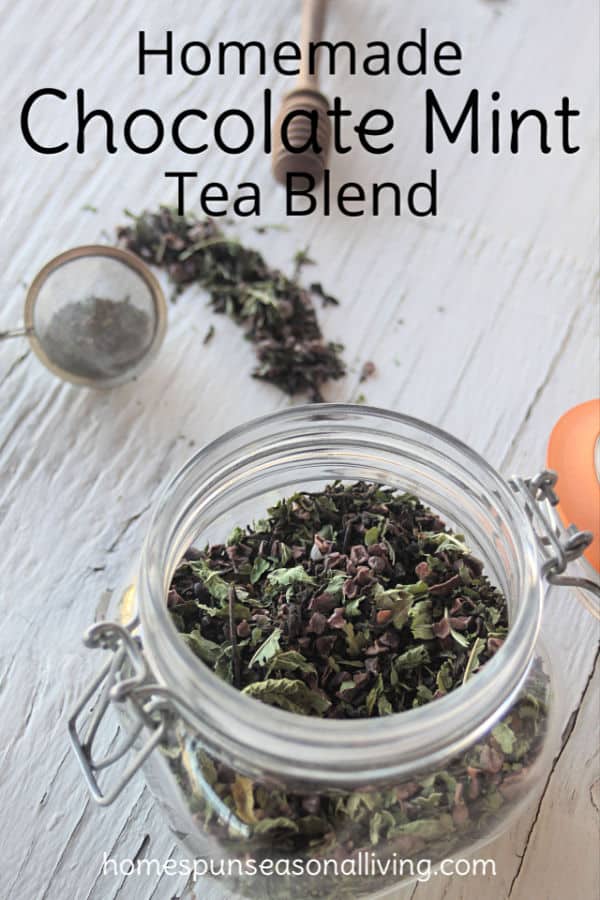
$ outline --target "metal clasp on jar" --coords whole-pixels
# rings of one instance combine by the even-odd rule
[[[100,648],[112,651],[111,656],[79,700],[68,721],[68,725],[71,741],[93,799],[101,806],[109,806],[121,792],[146,759],[164,738],[166,729],[165,709],[170,705],[169,692],[157,684],[153,683],[137,637],[132,633],[138,622],[134,620],[125,627],[113,622],[100,622],[89,628],[84,637],[84,644],[90,648]],[[131,728],[115,750],[101,758],[96,757],[94,747],[99,728],[108,709],[113,703],[125,707],[132,721]],[[151,733],[138,750],[113,788],[105,792],[99,787],[98,774],[126,756],[133,748],[145,728]],[[87,707],[96,695],[97,700],[86,722],[80,722]]]
[[[600,620],[600,585],[589,578],[582,576],[565,573],[569,564],[581,558],[594,537],[590,531],[579,531],[573,523],[565,529],[561,528],[552,514],[552,509],[558,505],[559,499],[555,489],[558,477],[554,471],[544,470],[533,478],[512,478],[509,482],[514,491],[520,494],[525,500],[525,510],[531,521],[544,559],[542,566],[542,574],[550,584],[577,588],[583,592],[580,599],[585,607],[591,614]]]

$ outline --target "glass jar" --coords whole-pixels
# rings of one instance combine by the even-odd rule
[[[104,667],[76,707],[70,721],[71,737],[95,800],[108,806],[140,765],[176,836],[197,862],[197,872],[215,872],[229,891],[264,896],[363,896],[385,891],[420,872],[417,866],[468,853],[504,829],[550,765],[557,741],[557,685],[539,640],[546,576],[555,577],[592,536],[569,534],[570,548],[549,533],[543,509],[554,481],[546,474],[534,482],[507,482],[470,448],[427,424],[386,411],[346,405],[317,405],[284,411],[237,428],[198,452],[171,482],[156,507],[125,605],[136,612],[129,624],[99,622],[88,631],[86,644],[111,650]],[[166,598],[174,569],[190,546],[223,541],[236,525],[249,523],[280,498],[297,490],[316,489],[335,479],[372,481],[415,494],[466,539],[508,601],[511,627],[506,641],[483,668],[456,690],[419,708],[385,717],[350,721],[308,718],[262,704],[220,680],[183,642],[167,610]],[[96,760],[92,749],[100,721],[111,707],[119,708],[128,737],[108,758]],[[119,782],[107,792],[98,785],[101,772],[126,755],[132,757]],[[96,694],[97,702],[85,735],[80,724]]]

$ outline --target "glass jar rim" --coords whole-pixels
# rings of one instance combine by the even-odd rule
[[[177,473],[156,503],[141,557],[137,583],[138,607],[144,649],[154,675],[170,694],[177,710],[210,746],[245,763],[248,770],[265,771],[295,779],[327,784],[374,783],[413,772],[416,766],[434,767],[480,738],[511,707],[528,674],[541,622],[544,595],[535,535],[526,512],[506,481],[476,451],[447,433],[415,418],[369,406],[338,403],[298,406],[255,419],[234,428],[198,451]],[[262,451],[286,428],[304,435],[309,424],[350,421],[346,428],[375,429],[385,423],[400,438],[403,432],[419,435],[424,445],[433,439],[487,481],[493,502],[510,516],[517,534],[520,557],[519,593],[522,598],[504,644],[474,678],[430,704],[384,717],[354,720],[320,719],[286,712],[247,697],[217,677],[183,642],[167,610],[166,597],[169,581],[182,552],[174,550],[191,513],[181,506],[182,499],[202,468],[205,491],[213,490],[227,477],[235,481],[235,453],[241,459]],[[228,463],[220,473],[217,468],[224,458]]]

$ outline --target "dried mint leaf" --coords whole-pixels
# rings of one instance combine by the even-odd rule
[[[303,714],[309,714],[313,712],[323,714],[330,705],[330,700],[313,691],[302,681],[296,679],[280,678],[268,678],[263,681],[255,682],[243,688],[242,693],[260,700],[265,703],[293,712]]]
[[[412,495],[398,493],[384,486],[359,482],[353,485],[335,482],[316,492],[299,492],[277,503],[253,525],[235,527],[224,544],[197,549],[177,569],[171,587],[169,606],[174,622],[196,654],[225,680],[237,684],[249,694],[281,708],[338,718],[356,718],[390,714],[424,704],[457,688],[485,663],[501,646],[508,628],[506,601],[484,575],[482,564],[471,555],[463,536],[451,533],[437,515]],[[275,694],[272,685],[250,686],[268,680],[301,680],[312,694],[329,702],[294,699],[285,689]]]
[[[162,205],[156,212],[145,211],[138,215],[127,212],[133,222],[117,228],[117,237],[121,245],[138,255],[147,262],[165,269],[178,294],[189,284],[197,284],[208,292],[212,309],[217,313],[226,314],[244,329],[245,335],[254,345],[258,362],[252,376],[272,383],[288,394],[306,393],[314,400],[322,400],[322,388],[327,381],[341,379],[345,374],[345,366],[341,356],[343,345],[324,340],[311,294],[318,294],[329,302],[336,302],[316,284],[308,290],[300,285],[296,275],[290,278],[280,271],[269,266],[261,254],[228,237],[212,218],[199,219],[192,215],[179,216],[174,209]],[[204,342],[213,337],[209,329]]]

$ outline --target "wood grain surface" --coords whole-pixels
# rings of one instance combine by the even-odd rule
[[[308,273],[343,300],[320,313],[325,334],[345,342],[350,375],[327,390],[327,400],[352,400],[363,390],[368,402],[418,416],[446,429],[472,445],[505,474],[532,474],[543,465],[548,434],[560,413],[598,393],[597,229],[598,225],[598,8],[595,0],[418,1],[340,0],[331,3],[326,35],[360,41],[384,39],[397,44],[427,26],[432,40],[459,40],[465,55],[461,77],[323,79],[323,90],[342,94],[358,112],[378,104],[396,111],[400,138],[395,152],[380,158],[358,150],[334,161],[335,179],[411,183],[439,168],[440,212],[437,218],[298,218],[290,230],[257,234],[250,219],[238,231],[274,262],[290,270],[293,253],[308,244],[318,264]],[[102,858],[179,857],[177,849],[140,775],[113,807],[101,811],[91,802],[66,739],[66,714],[99,662],[83,648],[79,638],[135,563],[156,493],[196,447],[248,418],[284,407],[288,401],[273,388],[251,380],[252,349],[232,322],[208,314],[205,297],[192,289],[169,309],[170,326],[160,357],[139,381],[100,395],[57,382],[20,341],[0,343],[0,694],[2,854],[0,896],[20,900],[147,900],[219,896],[217,888],[170,877],[102,876]],[[1,269],[0,330],[19,324],[26,286],[47,258],[73,245],[109,239],[127,207],[133,210],[175,200],[174,187],[161,176],[166,169],[190,168],[190,162],[167,146],[150,157],[137,156],[122,146],[110,157],[92,137],[87,154],[35,155],[19,136],[19,113],[25,97],[37,87],[85,88],[90,103],[106,107],[119,123],[136,106],[152,106],[166,118],[191,105],[214,112],[237,104],[258,115],[261,89],[271,87],[277,100],[289,85],[279,77],[165,76],[157,64],[144,78],[136,75],[137,30],[157,41],[172,27],[176,42],[261,39],[268,44],[297,37],[300,17],[296,0],[179,2],[3,0],[2,13]],[[553,590],[548,597],[543,630],[562,696],[563,744],[541,791],[510,831],[478,854],[496,859],[496,878],[435,879],[397,892],[413,900],[591,900],[598,895],[598,815],[600,787],[598,756],[598,630],[570,592]],[[556,109],[565,94],[583,111],[574,128],[582,148],[578,154],[538,156],[530,142],[522,153],[472,156],[458,145],[424,156],[422,114],[424,85],[434,86],[441,99],[456,106],[473,86],[486,97],[497,88],[509,107]],[[268,159],[258,145],[239,158],[210,151],[198,161],[199,182],[256,180],[263,188],[263,223],[282,223],[283,193],[271,183]],[[74,104],[45,104],[35,122],[45,141],[73,133]],[[359,387],[360,366],[369,358],[377,362],[377,376]],[[201,341],[211,320],[217,332],[207,347]]]

